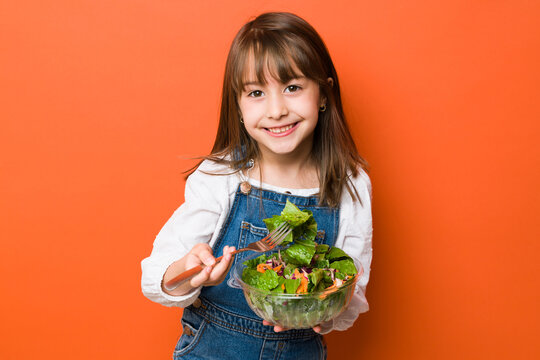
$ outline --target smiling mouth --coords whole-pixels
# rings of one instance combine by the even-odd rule
[[[286,125],[288,126],[269,128],[265,128],[265,129],[274,134],[281,134],[286,132],[293,128],[296,124],[295,122],[294,124]]]

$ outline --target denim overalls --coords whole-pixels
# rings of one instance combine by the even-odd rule
[[[230,275],[230,271],[224,281],[217,286],[203,287],[199,298],[191,305],[184,309],[182,323],[184,331],[175,348],[174,359],[217,359],[221,360],[234,359],[248,360],[252,359],[267,360],[307,360],[326,359],[326,349],[321,336],[311,329],[291,330],[275,333],[273,327],[263,325],[261,319],[249,307],[241,290],[227,286]],[[318,233],[316,242],[334,245],[337,236],[339,223],[339,208],[319,207],[317,196],[304,197],[264,190],[253,187],[244,194],[239,185],[231,209],[213,248],[215,256],[222,255],[224,246],[234,246],[238,249],[263,238],[268,232],[262,219],[281,214],[287,198],[301,209],[311,210],[318,225]],[[243,252],[236,255],[233,265],[243,262],[250,252]]]

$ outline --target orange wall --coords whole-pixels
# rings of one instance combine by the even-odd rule
[[[208,153],[216,130],[221,78],[227,49],[238,28],[252,16],[269,9],[297,12],[313,24],[326,40],[341,78],[345,105],[362,154],[370,161],[374,192],[374,263],[368,294],[372,310],[360,317],[352,330],[327,336],[331,359],[540,359],[538,343],[540,328],[538,281],[539,148],[540,6],[534,1],[312,1],[145,1],[19,1],[0,3],[0,275],[0,359],[169,359],[179,333],[180,310],[162,307],[145,299],[140,292],[140,260],[149,254],[155,235],[183,198],[182,171],[194,163],[186,158]]]

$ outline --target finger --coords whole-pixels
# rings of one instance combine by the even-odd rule
[[[203,264],[207,266],[213,265],[215,263],[215,259],[212,253],[212,249],[208,244],[204,243],[199,243],[194,246],[190,252],[191,255],[196,257],[198,263]]]
[[[199,258],[203,264],[207,266],[211,266],[215,264],[215,258],[212,254],[212,252],[206,249],[203,249],[198,255]]]
[[[279,332],[287,330],[287,328],[282,327],[278,325],[275,325],[274,327],[274,331],[277,332]]]
[[[268,321],[264,320],[263,321],[263,325],[272,326],[274,326],[274,330],[275,332],[279,332],[284,331],[289,329],[287,328],[285,328],[278,325],[276,325]]]
[[[235,247],[233,246],[231,247],[226,247],[224,248],[223,257],[221,261],[221,263],[225,264],[227,267],[228,268],[230,267],[232,263],[233,253],[235,251]]]
[[[320,333],[321,329],[321,326],[317,325],[318,326],[313,327],[313,329],[316,333]]]
[[[233,263],[234,256],[236,256],[232,253],[237,249],[233,246],[229,248],[229,256],[227,272],[231,267]]]
[[[223,252],[224,253],[223,257],[220,262],[215,265],[210,275],[210,281],[214,281],[218,280],[227,268],[228,264],[230,260],[230,254],[228,251],[228,246],[225,246]]]
[[[233,252],[237,250],[236,249],[234,246],[231,246],[229,249],[229,253],[231,258],[235,257],[234,256]]]
[[[190,281],[190,285],[195,288],[203,285],[208,279],[212,270],[212,266],[209,266],[204,268],[201,272],[193,277]]]
[[[228,272],[232,264],[232,252],[234,251],[234,247],[230,247],[226,246],[223,251],[224,255],[221,261],[215,265],[210,276],[210,281],[214,282],[218,282],[222,281],[224,277]]]

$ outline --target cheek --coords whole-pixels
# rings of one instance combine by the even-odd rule
[[[298,109],[299,113],[303,115],[303,117],[307,120],[315,121],[318,119],[319,113],[319,109],[318,104],[314,103],[310,103],[308,104],[303,104],[303,106],[302,107]]]
[[[257,115],[257,108],[256,104],[251,103],[241,102],[239,105],[240,111],[244,120],[245,121],[249,121],[256,117]]]

